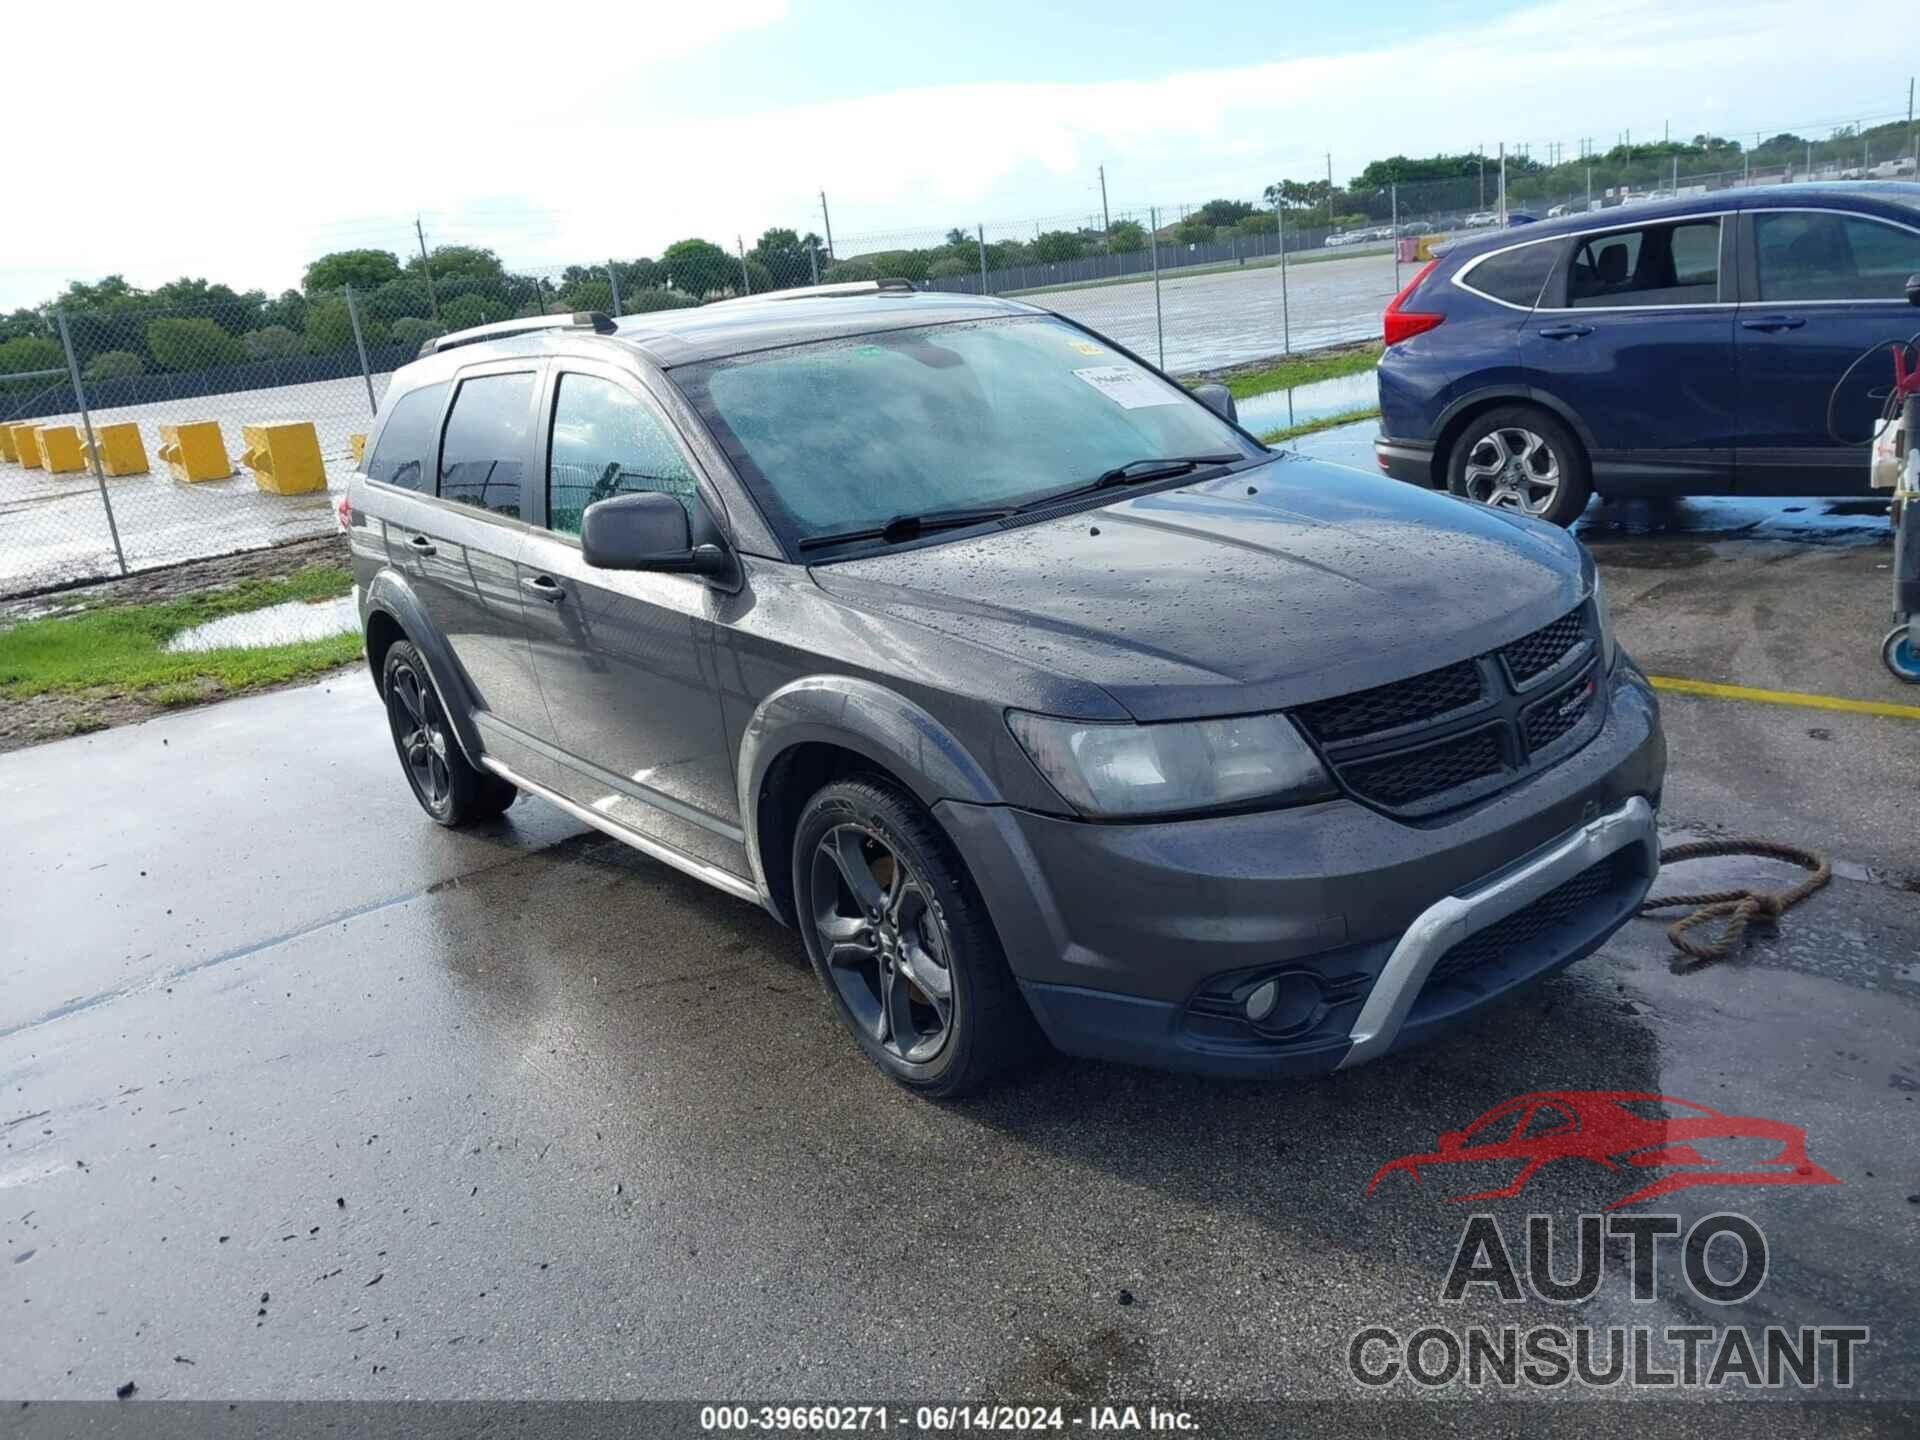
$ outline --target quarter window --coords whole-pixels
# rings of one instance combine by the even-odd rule
[[[473,377],[460,384],[443,438],[438,491],[443,499],[516,519],[521,517],[522,479],[526,461],[535,377],[531,372]]]
[[[1530,308],[1536,304],[1553,265],[1559,247],[1557,242],[1538,242],[1488,257],[1472,267],[1460,281],[1467,288],[1510,304]]]
[[[596,376],[569,372],[560,377],[554,411],[548,478],[548,524],[554,531],[577,536],[586,506],[615,495],[651,491],[673,494],[693,516],[694,474],[674,442],[649,406],[626,387]]]
[[[1579,239],[1569,271],[1568,304],[1578,309],[1712,303],[1718,300],[1719,219],[1677,222]]]
[[[427,479],[435,429],[443,409],[448,385],[443,382],[423,386],[399,398],[382,430],[373,454],[365,466],[365,474],[372,479],[417,491],[429,490]]]
[[[1906,277],[1920,271],[1920,234],[1866,218],[1819,212],[1766,211],[1754,214],[1754,234],[1760,300],[1769,302],[1819,300],[1904,300]]]

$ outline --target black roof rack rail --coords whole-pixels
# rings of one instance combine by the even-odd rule
[[[524,334],[557,329],[582,330],[589,329],[599,334],[613,334],[617,327],[613,318],[603,312],[575,312],[570,314],[535,316],[485,324],[429,339],[422,344],[417,356],[423,357],[457,347]]]

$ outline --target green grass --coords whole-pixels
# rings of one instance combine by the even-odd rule
[[[1378,417],[1380,413],[1378,407],[1364,407],[1324,417],[1268,432],[1260,436],[1262,442],[1269,445],[1281,443],[1315,433]]]
[[[1229,375],[1224,381],[1236,400],[1244,400],[1268,392],[1371,371],[1378,366],[1382,346],[1375,344],[1362,349],[1328,355],[1291,357],[1260,369]]]
[[[0,696],[15,700],[52,692],[104,690],[133,695],[166,706],[196,703],[220,693],[279,683],[329,670],[357,658],[361,643],[358,633],[258,648],[228,648],[196,653],[167,653],[163,647],[175,634],[204,622],[289,601],[320,601],[349,593],[350,573],[338,566],[314,566],[284,578],[247,580],[230,587],[147,604],[98,605],[75,614],[27,621],[0,633]]]

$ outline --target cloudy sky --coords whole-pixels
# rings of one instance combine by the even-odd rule
[[[46,178],[35,205],[10,204],[0,227],[0,309],[42,301],[72,280],[117,271],[146,286],[186,273],[275,291],[297,283],[306,260],[331,249],[370,245],[404,252],[419,212],[433,241],[489,244],[516,268],[651,253],[687,234],[749,242],[768,224],[820,229],[817,191],[826,190],[841,252],[855,236],[929,240],[954,224],[1084,219],[1099,208],[1095,166],[1105,163],[1113,209],[1257,194],[1274,177],[1344,176],[1378,155],[1559,143],[1716,131],[1743,137],[1905,115],[1911,63],[1886,37],[1911,33],[1910,7],[1885,0],[1742,0],[1319,4],[1298,15],[1268,0],[1211,0],[1195,6],[1080,0],[751,0],[458,6],[348,0],[317,7],[96,1],[81,12],[46,4],[15,5],[5,28],[9,54],[64,58],[9,67],[12,169]],[[75,43],[76,14],[96,39]]]

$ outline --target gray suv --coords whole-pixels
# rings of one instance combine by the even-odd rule
[[[1267,449],[1238,427],[1224,389],[1191,393],[1093,331],[1027,305],[878,283],[766,295],[630,318],[548,317],[452,334],[395,375],[345,504],[367,652],[405,775],[429,816],[449,826],[498,816],[525,790],[664,862],[764,908],[799,932],[831,1002],[866,1053],[895,1079],[932,1096],[963,1093],[1041,1048],[1240,1077],[1333,1069],[1376,1057],[1594,950],[1636,910],[1656,867],[1655,816],[1666,759],[1653,693],[1615,643],[1591,558],[1557,528]]]

